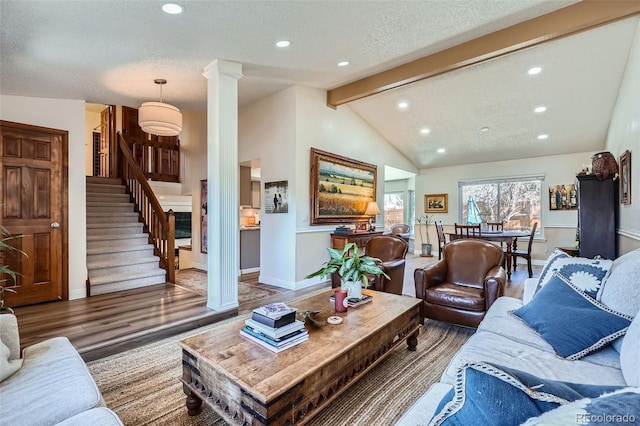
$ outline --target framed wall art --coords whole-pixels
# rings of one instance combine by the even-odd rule
[[[276,182],[265,182],[265,199],[264,203],[265,209],[265,213],[288,213],[288,181],[280,181]]]
[[[310,188],[311,208],[310,225],[357,222],[366,221],[371,217],[364,215],[369,201],[376,201],[376,187],[377,167],[374,165],[311,148],[311,165]]]
[[[564,184],[560,184],[549,186],[549,210],[572,210],[578,208],[577,189],[575,184],[571,183]]]
[[[620,157],[620,200],[621,204],[630,205],[631,203],[631,155],[630,151],[626,150]]]
[[[207,179],[201,181],[200,195],[201,225],[201,253],[207,253],[207,209],[208,211],[207,202]]]
[[[448,194],[425,194],[425,205],[424,209],[425,213],[448,213]]]

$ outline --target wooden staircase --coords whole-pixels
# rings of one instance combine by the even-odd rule
[[[166,271],[159,266],[160,258],[154,254],[154,246],[149,243],[149,235],[143,231],[143,225],[139,220],[139,214],[135,211],[125,187],[120,179],[93,177],[86,177],[87,241],[87,265],[90,285],[89,295],[97,295],[162,283],[166,282]]]

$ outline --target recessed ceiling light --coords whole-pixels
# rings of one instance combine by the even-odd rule
[[[482,132],[486,132],[490,130],[490,128],[485,126],[486,127],[483,127],[479,130]]]
[[[162,9],[165,13],[172,14],[179,14],[183,12],[185,8],[177,4],[170,3],[162,5]]]
[[[544,140],[548,138],[550,136],[547,134],[541,134],[536,137],[540,140]]]
[[[276,42],[276,46],[280,48],[288,47],[290,45],[290,41],[286,40],[283,40]]]
[[[430,129],[426,128],[422,128],[420,131],[421,134],[425,135],[430,133]]]
[[[337,64],[339,67],[343,67],[349,65],[349,61],[340,61],[342,62],[338,62]]]
[[[437,151],[438,153],[442,153],[441,154],[446,152],[447,151],[443,148],[439,148]]]
[[[406,109],[408,107],[408,103],[404,101],[402,101],[397,104],[398,109],[399,108],[402,109]]]
[[[546,111],[547,108],[544,106],[539,106],[534,109],[535,114],[536,113],[541,113],[545,111]]]
[[[541,72],[542,68],[540,67],[533,67],[529,69],[528,72],[529,75],[535,75]]]

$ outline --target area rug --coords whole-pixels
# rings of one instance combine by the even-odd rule
[[[242,276],[238,283],[238,300],[239,304],[249,303],[287,290],[276,287],[258,283],[257,277],[259,273],[255,273]],[[207,272],[199,269],[190,268],[181,270],[176,273],[176,284],[184,287],[194,292],[203,296],[207,296]]]
[[[408,352],[405,345],[400,346],[386,359],[368,373],[317,415],[309,424],[315,426],[340,425],[393,425],[410,406],[417,399],[440,377],[453,355],[468,338],[473,331],[442,323],[429,322],[421,328],[416,352]],[[176,341],[216,327],[219,323],[200,328],[156,343],[98,360],[90,362],[88,366],[102,393],[107,405],[117,413],[125,425],[186,426],[223,425],[227,424],[204,403],[201,414],[191,417],[187,415],[181,381],[181,350]]]

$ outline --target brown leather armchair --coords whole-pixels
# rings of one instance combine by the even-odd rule
[[[364,253],[368,256],[379,259],[378,263],[382,269],[390,278],[390,280],[382,275],[373,278],[371,284],[374,290],[397,294],[402,294],[405,266],[405,258],[408,251],[408,243],[403,239],[397,236],[389,235],[384,235],[371,238],[366,244]]]
[[[416,297],[422,300],[421,311],[422,317],[476,328],[493,302],[504,293],[506,278],[502,263],[503,254],[500,247],[484,240],[474,239],[460,239],[451,242],[444,247],[442,261],[415,270],[414,274]]]

